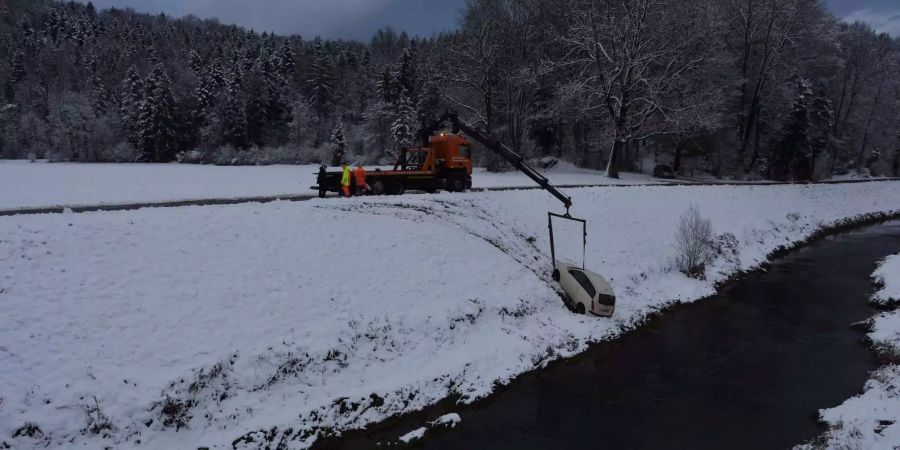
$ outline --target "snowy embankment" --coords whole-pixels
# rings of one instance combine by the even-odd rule
[[[879,314],[866,323],[871,330],[868,335],[874,348],[888,364],[873,372],[870,379],[866,384],[864,393],[850,399],[838,406],[820,411],[820,419],[829,426],[829,431],[813,444],[797,447],[802,449],[825,448],[869,449],[882,448],[895,448],[900,442],[900,364],[900,308]],[[872,303],[881,306],[896,307],[900,299],[900,255],[893,255],[885,259],[873,274],[873,279],[881,288],[871,298]]]
[[[466,402],[483,397],[523,372],[583,351],[590,342],[613,338],[661,308],[711,295],[717,283],[764,262],[772,251],[804,240],[819,230],[865,215],[900,211],[900,183],[886,182],[845,185],[791,186],[691,186],[570,189],[576,215],[589,220],[587,266],[607,276],[618,294],[618,308],[611,320],[577,316],[566,310],[550,278],[546,210],[560,211],[559,203],[543,191],[526,191],[324,200],[0,218],[0,446],[66,448],[75,446],[166,449],[209,447],[262,448],[268,441],[288,448],[306,448],[321,434],[360,427],[455,396]],[[671,269],[678,218],[693,203],[711,220],[720,253],[703,280],[690,279]],[[561,251],[580,241],[580,235],[557,237]]]
[[[201,165],[159,164],[103,164],[55,163],[0,160],[0,210],[68,206],[111,205],[196,200],[286,196],[310,196],[318,194],[309,187],[315,185],[318,166],[312,165],[291,166],[287,165],[230,167]],[[567,163],[561,163],[544,173],[555,183],[562,185],[627,184],[662,182],[647,176],[626,174],[619,180],[607,178],[600,172],[579,168]],[[520,172],[492,173],[476,168],[473,178],[474,188],[535,187],[535,183]]]

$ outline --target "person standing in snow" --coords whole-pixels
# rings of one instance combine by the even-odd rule
[[[350,197],[350,186],[351,172],[349,164],[345,162],[343,165],[343,171],[341,179],[342,190],[345,197]]]
[[[354,175],[356,186],[356,195],[365,195],[370,189],[366,181],[366,174],[364,169],[361,163],[357,163],[357,167],[354,171]]]
[[[317,183],[319,186],[319,197],[325,198],[327,191],[325,187],[326,170],[327,168],[325,164],[320,164],[318,174]]]

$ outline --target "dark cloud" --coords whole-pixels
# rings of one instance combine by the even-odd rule
[[[888,33],[896,37],[900,37],[900,2],[896,0],[828,0],[827,4],[838,16],[849,22],[859,21],[867,23],[877,31]]]
[[[119,7],[131,7],[139,11],[153,13],[163,12],[176,17],[192,14],[202,18],[217,18],[224,23],[233,23],[260,31],[273,31],[280,34],[320,35],[324,37],[367,40],[380,28],[388,26],[419,36],[429,36],[433,33],[455,29],[464,0],[92,0],[98,8]],[[900,36],[900,2],[896,0],[826,0],[828,7],[837,15],[847,20],[860,20],[869,23],[877,30]]]
[[[429,36],[436,32],[447,31],[455,28],[459,9],[465,0],[204,0],[92,0],[97,8],[130,7],[142,12],[155,13],[163,12],[176,17],[192,14],[202,18],[216,18],[225,23],[233,23],[260,31],[271,31],[281,34],[320,35],[324,37],[368,40],[377,29],[389,26],[415,35]]]
[[[851,22],[861,21],[868,24],[874,29],[879,32],[886,33],[896,37],[900,37],[900,5],[893,10],[888,11],[866,8],[855,11],[843,17],[844,21]]]

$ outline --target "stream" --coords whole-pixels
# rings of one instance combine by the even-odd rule
[[[454,430],[431,433],[416,447],[430,449],[581,449],[598,448],[785,449],[811,439],[825,430],[816,422],[818,409],[834,406],[861,392],[870,372],[878,367],[878,361],[863,341],[864,333],[849,328],[852,323],[869,318],[877,312],[865,302],[874,289],[870,277],[879,259],[900,252],[900,221],[863,228],[820,240],[776,260],[767,270],[753,273],[710,299],[675,307],[618,340],[597,344],[581,355],[524,375],[484,400],[468,406],[443,403],[421,414],[414,414],[373,427],[371,431],[348,433],[343,440],[322,448],[374,448],[378,442],[389,442],[423,424],[423,420],[448,412],[459,412],[463,422]]]

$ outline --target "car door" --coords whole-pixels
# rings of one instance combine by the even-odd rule
[[[580,270],[572,268],[567,270],[576,283],[575,289],[571,289],[574,293],[570,291],[570,294],[576,304],[580,302],[584,304],[586,309],[590,310],[593,306],[592,301],[596,295],[597,291],[586,274]]]

